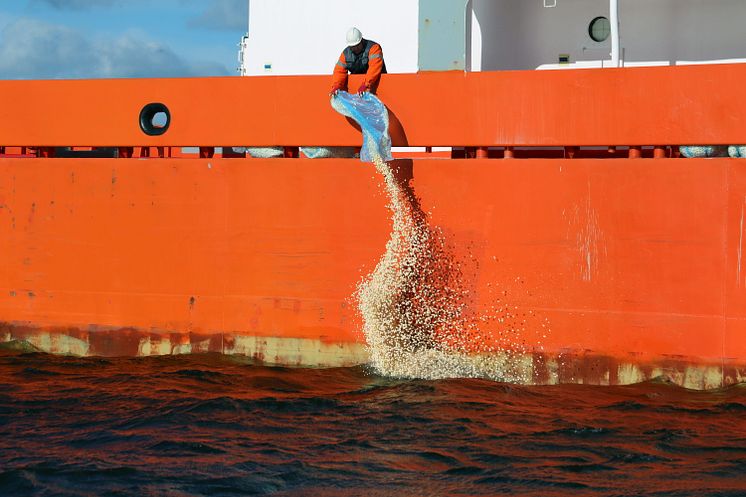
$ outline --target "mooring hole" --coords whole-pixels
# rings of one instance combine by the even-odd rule
[[[171,116],[168,107],[161,103],[149,103],[143,107],[140,113],[139,122],[141,130],[146,134],[152,136],[162,135],[167,131],[170,125]]]

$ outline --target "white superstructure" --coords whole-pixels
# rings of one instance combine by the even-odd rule
[[[612,58],[612,33],[599,42],[591,37],[591,23],[599,18],[613,19],[614,5],[618,5],[619,29],[618,57],[620,66],[653,65],[670,65],[719,61],[746,61],[746,0],[558,0],[553,8],[544,7],[556,3],[542,0],[378,0],[374,2],[355,0],[249,0],[249,34],[242,44],[241,73],[247,75],[330,74],[344,44],[345,31],[351,26],[359,27],[365,36],[382,44],[389,73],[406,73],[428,70],[462,69],[471,71],[492,70],[516,70],[582,67],[607,67],[616,65]]]
[[[359,27],[365,37],[379,42],[383,46],[388,72],[417,72],[418,33],[416,28],[418,20],[418,0],[378,0],[371,2],[352,0],[249,0],[249,24],[243,63],[243,73],[247,75],[269,75],[330,74],[341,52],[345,47],[345,34],[351,26]]]
[[[570,66],[591,67],[611,66],[611,36],[603,42],[596,42],[589,35],[589,24],[598,17],[610,17],[610,2],[606,0],[557,0],[556,8],[544,8],[541,0],[473,0],[471,70],[520,70],[559,67],[559,55],[569,55]],[[622,66],[655,65],[672,65],[729,59],[746,60],[746,0],[618,0],[620,32],[620,57]]]

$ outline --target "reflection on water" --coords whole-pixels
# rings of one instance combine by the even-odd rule
[[[402,381],[375,376],[362,368],[322,369],[263,368],[220,356],[189,356],[137,359],[84,359],[32,354],[0,356],[0,495],[121,495],[216,496],[264,494],[287,495],[489,495],[509,492],[515,495],[693,495],[746,496],[746,389],[738,387],[716,392],[693,392],[665,384],[649,383],[626,387],[591,387],[587,386],[519,387],[483,380]]]

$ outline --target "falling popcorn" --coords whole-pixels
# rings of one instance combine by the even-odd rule
[[[396,161],[390,161],[390,142],[385,108],[373,95],[362,99],[346,95],[332,99],[332,106],[341,113],[358,121],[365,135],[361,158],[372,161],[383,180],[392,219],[392,231],[383,255],[374,270],[359,283],[355,295],[363,322],[363,329],[373,368],[380,374],[394,377],[430,379],[476,377],[519,383],[531,383],[533,378],[533,355],[517,337],[527,322],[517,317],[517,307],[495,306],[480,314],[474,312],[476,296],[465,287],[464,266],[449,247],[441,230],[428,222],[428,214],[422,210],[411,186],[398,172]],[[377,106],[382,110],[381,115],[370,117]],[[465,258],[475,259],[470,252]],[[371,108],[364,108],[369,101]]]

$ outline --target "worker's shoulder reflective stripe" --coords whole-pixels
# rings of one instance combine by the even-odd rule
[[[342,68],[345,68],[346,70],[347,65],[340,60],[341,61],[338,61],[336,65]]]
[[[382,56],[382,54],[380,53],[371,53],[369,56],[369,58],[381,58]]]

